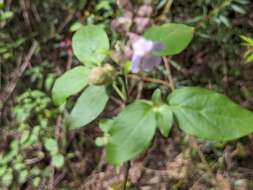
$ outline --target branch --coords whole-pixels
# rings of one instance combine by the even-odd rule
[[[11,95],[14,91],[20,78],[21,78],[24,72],[30,63],[30,61],[36,50],[38,46],[38,44],[35,40],[29,50],[28,54],[26,55],[22,64],[20,67],[20,68],[15,69],[15,70],[11,75],[11,76],[15,76],[13,80],[12,80],[7,84],[3,90],[0,95],[0,109],[2,109],[8,100]],[[1,112],[0,115],[1,117]]]

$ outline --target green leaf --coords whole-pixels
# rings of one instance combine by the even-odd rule
[[[78,99],[70,115],[70,127],[73,128],[79,128],[86,125],[96,119],[99,115],[104,109],[109,98],[106,89],[106,87],[102,86],[89,86],[81,95]]]
[[[29,175],[28,171],[29,170],[25,169],[21,171],[20,170],[19,175],[18,182],[21,183],[25,183]]]
[[[41,179],[40,177],[37,177],[33,178],[32,182],[33,186],[38,187],[40,185]]]
[[[243,41],[248,45],[253,46],[253,39],[242,35],[240,36]]]
[[[87,84],[89,72],[89,71],[90,70],[83,66],[79,66],[70,70],[65,73],[60,77],[57,79],[52,90],[53,99],[56,104],[60,105],[64,103],[69,96],[74,95],[81,91]]]
[[[63,155],[59,154],[55,154],[57,155],[53,155],[52,161],[52,165],[57,168],[61,168],[64,164],[64,159]]]
[[[76,55],[80,62],[87,64],[93,63],[98,64],[104,59],[106,55],[105,52],[108,51],[109,47],[109,41],[106,32],[101,28],[103,27],[92,25],[88,25],[80,28],[75,34],[72,41],[73,43],[73,50],[75,55]]]
[[[3,186],[10,186],[12,184],[13,180],[13,171],[10,169],[8,169],[4,176],[1,178],[1,182]]]
[[[45,138],[44,141],[44,145],[47,151],[48,151],[52,154],[56,154],[58,152],[58,148],[57,141],[55,139],[49,138]]]
[[[106,147],[107,157],[109,162],[115,165],[119,165],[123,162],[134,158],[145,150],[150,144],[153,137],[155,133],[156,125],[155,114],[152,110],[152,104],[142,101],[138,101],[126,107],[115,119],[112,127],[109,132],[108,132],[110,136],[109,141]]]
[[[205,139],[221,141],[226,141],[236,139],[249,134],[253,131],[253,113],[232,102],[229,98],[225,96],[215,92],[210,91],[206,89],[194,87],[187,87],[175,91],[169,96],[168,100],[171,108],[176,118],[180,128],[192,135]]]
[[[96,146],[100,147],[104,146],[108,143],[109,135],[106,134],[102,137],[97,137],[95,141]]]
[[[172,127],[173,121],[173,114],[170,107],[166,104],[164,104],[157,107],[154,109],[156,114],[156,118],[157,126],[159,129],[161,133],[164,137],[168,137],[170,131]]]
[[[188,46],[191,41],[193,37],[194,28],[182,24],[178,24],[168,23],[170,24],[166,24],[159,26],[154,26],[150,28],[144,33],[144,37],[147,39],[154,41],[163,43],[165,45],[165,49],[157,53],[161,56],[172,55],[173,55],[177,54],[181,52]]]
[[[0,21],[4,21],[13,17],[14,15],[14,13],[10,11],[4,11],[6,12],[1,12],[0,15]]]
[[[71,32],[75,32],[80,29],[83,25],[83,24],[77,21],[78,22],[73,23],[70,27],[69,31]]]
[[[252,54],[246,57],[246,63],[249,63],[253,61],[253,51]]]
[[[105,133],[107,133],[111,128],[113,124],[114,120],[112,119],[104,119],[100,120],[99,124],[99,128]]]
[[[234,11],[239,13],[242,14],[246,14],[246,11],[241,7],[235,4],[234,4],[231,6]]]
[[[104,132],[104,136],[102,137],[100,137],[96,138],[95,144],[98,146],[105,146],[108,142],[109,136],[108,132],[109,132],[113,125],[114,120],[112,119],[103,119],[99,121],[99,128]]]
[[[160,88],[156,89],[152,95],[152,101],[154,104],[155,105],[160,105],[162,102],[162,93],[160,89],[158,89]]]

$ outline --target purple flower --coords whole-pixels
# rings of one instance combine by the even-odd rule
[[[154,54],[155,52],[160,51],[164,49],[164,45],[160,43],[144,39],[145,38],[140,38],[135,42],[133,44],[133,50],[132,63],[132,67],[131,69],[133,73],[137,73],[142,70],[143,71],[149,72],[150,71],[156,66],[158,66],[161,62],[161,57]]]

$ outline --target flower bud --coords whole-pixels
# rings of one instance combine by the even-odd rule
[[[116,74],[114,69],[111,65],[107,64],[106,64],[102,67],[96,67],[91,70],[88,81],[89,81],[90,84],[95,85],[105,85],[111,82],[116,78]]]

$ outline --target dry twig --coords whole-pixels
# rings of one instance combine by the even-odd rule
[[[8,100],[11,95],[14,91],[20,78],[21,78],[24,72],[30,63],[30,61],[36,50],[38,46],[38,43],[35,41],[34,41],[28,53],[25,57],[23,62],[21,66],[14,71],[11,75],[12,76],[14,76],[12,80],[8,83],[2,91],[0,95],[0,99],[2,106],[1,104],[0,109],[2,109]],[[1,112],[0,115],[1,117]]]

